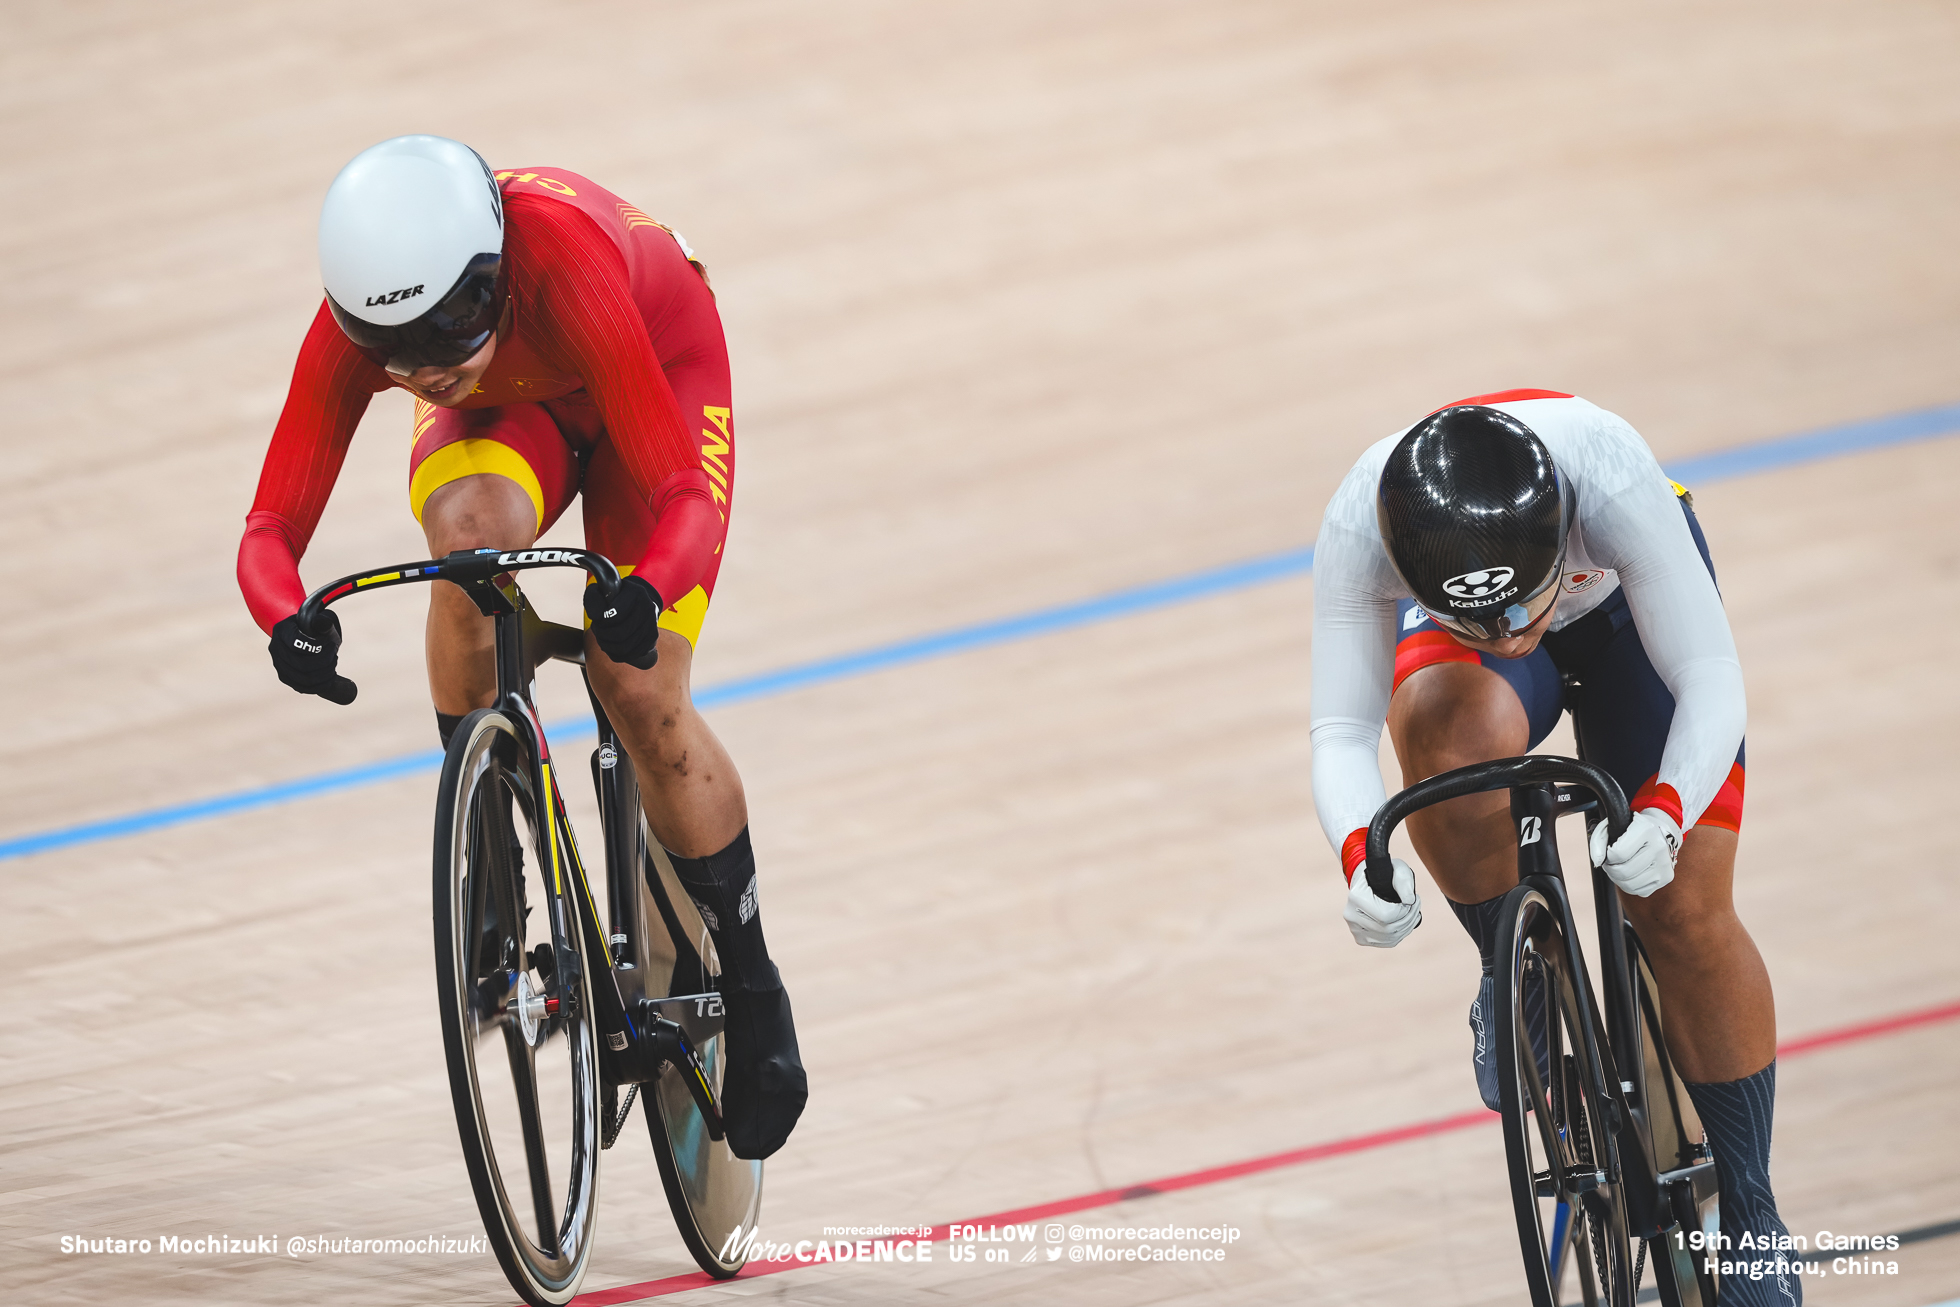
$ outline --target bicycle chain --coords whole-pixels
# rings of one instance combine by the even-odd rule
[[[607,1124],[602,1143],[602,1149],[610,1149],[613,1145],[624,1126],[639,1088],[638,1083],[629,1084],[627,1093],[619,1109],[617,1117]]]

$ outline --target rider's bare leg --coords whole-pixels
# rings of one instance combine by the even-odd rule
[[[431,583],[426,633],[426,658],[433,703],[439,715],[460,716],[492,704],[495,698],[494,619],[484,616],[460,587],[444,580]],[[431,493],[423,507],[422,522],[431,558],[458,550],[479,548],[522,549],[535,541],[538,521],[532,500],[517,482],[495,473],[478,473],[447,483]]]
[[[1732,832],[1704,826],[1688,832],[1673,883],[1645,900],[1622,894],[1622,906],[1646,945],[1661,989],[1667,1042],[1684,1079],[1709,1082],[1739,1079],[1769,1065],[1775,1050],[1774,1006],[1767,970],[1734,909],[1731,894],[1737,838]],[[1530,727],[1514,691],[1493,671],[1467,663],[1443,663],[1421,669],[1406,678],[1392,702],[1387,722],[1407,785],[1452,768],[1526,752]],[[1516,884],[1516,837],[1511,825],[1508,796],[1502,792],[1453,800],[1412,816],[1407,825],[1419,856],[1445,895],[1461,905],[1493,900]]]
[[[692,704],[690,689],[692,649],[685,638],[670,630],[661,630],[656,665],[645,671],[608,659],[588,633],[586,647],[587,668],[592,685],[635,765],[645,810],[652,833],[668,851],[686,858],[704,858],[727,847],[749,823],[743,784],[728,753]]]
[[[594,687],[635,763],[648,820],[655,837],[672,852],[690,857],[705,856],[727,846],[748,822],[741,781],[728,754],[690,702],[689,683],[692,650],[685,639],[670,631],[661,631],[658,663],[646,672],[611,661],[587,638],[587,664]],[[456,717],[491,704],[495,699],[494,620],[483,616],[459,586],[441,581],[431,584],[426,661],[436,711]],[[422,520],[432,558],[463,548],[520,549],[534,543],[537,525],[534,504],[519,483],[497,474],[474,474],[446,484],[428,496]]]
[[[1387,724],[1406,787],[1443,771],[1527,752],[1530,724],[1515,691],[1496,673],[1473,663],[1439,663],[1417,670],[1404,680],[1391,701]],[[1511,826],[1508,794],[1501,792],[1453,799],[1412,815],[1405,824],[1420,859],[1444,893],[1456,903],[1477,903],[1500,896],[1517,883],[1516,843]]]
[[[1733,831],[1703,826],[1687,831],[1672,883],[1645,899],[1623,894],[1620,901],[1649,955],[1660,990],[1667,1043],[1683,1079],[1695,1082],[1734,1081],[1763,1069],[1775,1058],[1776,1032],[1773,992],[1765,964],[1734,909],[1732,891],[1738,837]]]
[[[586,665],[595,691],[634,761],[650,829],[670,854],[675,875],[700,910],[718,954],[728,1058],[722,1083],[730,1149],[742,1158],[765,1158],[783,1146],[808,1097],[788,996],[764,942],[755,865],[743,785],[728,754],[695,709],[688,689],[693,649],[681,635],[665,629],[659,634],[657,663],[646,671],[611,661],[587,634]]]

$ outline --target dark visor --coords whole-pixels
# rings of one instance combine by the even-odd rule
[[[1555,570],[1550,583],[1533,595],[1497,609],[1486,611],[1474,618],[1458,614],[1447,614],[1425,605],[1424,610],[1439,626],[1474,640],[1491,641],[1517,637],[1533,628],[1548,612],[1559,593],[1557,583],[1559,573]]]
[[[474,356],[495,329],[503,304],[500,253],[484,253],[473,258],[452,287],[429,310],[411,321],[393,326],[380,326],[356,317],[328,295],[331,311],[346,336],[370,360],[401,376],[423,367],[454,367]]]

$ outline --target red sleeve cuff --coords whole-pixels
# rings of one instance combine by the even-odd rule
[[[1657,782],[1657,777],[1650,777],[1633,797],[1630,806],[1636,812],[1647,809],[1656,809],[1667,815],[1673,822],[1677,830],[1684,829],[1682,803],[1673,785]]]
[[[1351,832],[1342,844],[1342,861],[1345,878],[1351,884],[1356,870],[1365,862],[1368,828],[1362,827]]]

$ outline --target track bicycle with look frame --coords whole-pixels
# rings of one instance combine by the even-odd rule
[[[738,1234],[755,1227],[761,1199],[762,1162],[736,1158],[725,1142],[719,1099],[725,1056],[718,977],[708,933],[643,816],[633,764],[585,676],[599,739],[590,764],[602,819],[607,918],[595,898],[564,803],[561,780],[534,703],[536,667],[549,658],[584,666],[583,631],[540,619],[514,581],[517,571],[549,567],[581,567],[607,597],[620,577],[610,560],[583,549],[472,550],[341,578],[309,595],[299,615],[302,629],[318,637],[327,606],[351,595],[407,583],[443,580],[457,584],[495,624],[496,701],[462,719],[447,748],[438,789],[434,844],[434,923],[437,987],[452,1096],[464,1157],[490,1244],[511,1284],[533,1307],[559,1307],[576,1295],[594,1246],[599,1154],[612,1146],[639,1097],[670,1207],[688,1252],[708,1275],[732,1278],[747,1259]]]
[[[1603,1008],[1581,951],[1556,845],[1554,822],[1584,812],[1589,828],[1603,818],[1612,840],[1624,833],[1632,818],[1622,789],[1608,772],[1577,759],[1538,754],[1474,764],[1418,782],[1387,801],[1369,825],[1365,871],[1377,896],[1396,903],[1388,844],[1395,827],[1421,808],[1466,795],[1507,789],[1518,846],[1519,884],[1505,896],[1497,935],[1494,1017],[1505,1150],[1526,1275],[1534,1307],[1631,1307],[1640,1300],[1644,1263],[1652,1255],[1658,1300],[1666,1307],[1715,1307],[1718,1283],[1695,1235],[1719,1231],[1717,1178],[1698,1117],[1666,1048],[1659,991],[1648,957],[1608,877],[1592,869]]]

